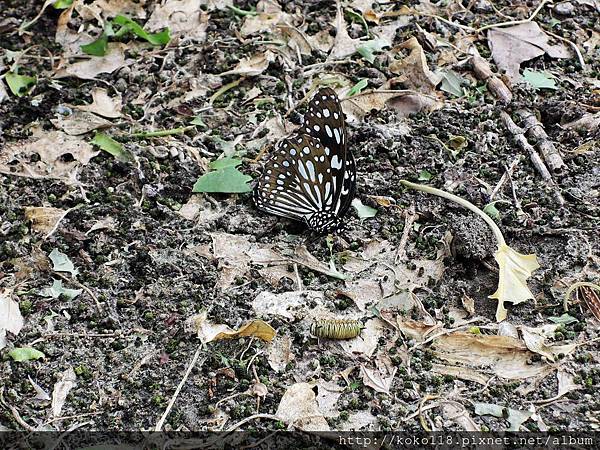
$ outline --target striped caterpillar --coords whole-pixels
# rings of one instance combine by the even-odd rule
[[[310,331],[312,335],[319,338],[332,339],[336,339],[340,340],[345,339],[351,339],[357,337],[360,333],[363,327],[362,323],[360,321],[351,319],[317,319],[311,324]]]

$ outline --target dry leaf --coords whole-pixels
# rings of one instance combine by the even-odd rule
[[[202,0],[167,0],[167,1],[157,5],[147,22],[144,28],[149,31],[159,31],[165,28],[169,28],[170,32],[174,35],[180,35],[184,39],[194,39],[202,41],[206,38],[206,30],[208,26],[209,15],[200,9],[204,1]]]
[[[481,431],[480,427],[476,424],[465,407],[454,402],[453,403],[447,402],[443,404],[443,412],[445,417],[455,422],[459,426],[466,431],[473,432],[477,432]]]
[[[264,291],[257,296],[252,303],[252,307],[256,314],[260,316],[270,316],[275,315],[291,319],[295,319],[298,314],[306,315],[310,313],[312,317],[318,316],[319,312],[325,310],[323,306],[324,298],[323,292],[319,291],[295,291],[276,294]],[[308,304],[318,305],[309,309]]]
[[[298,383],[289,387],[284,394],[277,409],[276,415],[285,423],[289,426],[298,428],[304,431],[329,431],[329,426],[322,413],[319,408],[315,393],[313,390],[313,385],[306,383]]]
[[[28,376],[28,380],[36,393],[34,400],[43,401],[49,401],[51,398],[49,394],[40,386],[35,382],[32,380],[30,376]]]
[[[24,324],[24,320],[19,308],[19,304],[11,298],[12,290],[4,289],[0,293],[0,350],[6,346],[6,332],[8,331],[14,335],[17,335],[21,330]]]
[[[58,382],[54,386],[52,394],[52,400],[51,404],[52,414],[54,418],[60,417],[61,412],[67,397],[72,388],[76,385],[76,375],[72,367],[70,367],[63,372],[62,372]]]
[[[226,339],[230,339],[248,336],[255,337],[265,341],[271,341],[277,332],[268,324],[261,320],[253,320],[248,322],[237,330],[232,330],[229,326],[222,324],[214,324],[207,319],[207,310],[191,317],[186,320],[186,327],[187,331],[196,333],[201,342],[205,344],[217,340]]]
[[[121,117],[122,101],[120,94],[114,97],[110,97],[106,89],[97,87],[92,90],[91,94],[93,100],[91,104],[83,105],[71,106],[72,108],[93,113],[108,118],[116,118]]]
[[[361,365],[360,367],[362,379],[364,385],[370,387],[376,391],[381,393],[390,394],[389,390],[390,390],[395,374],[397,370],[397,366],[393,368],[391,374],[387,373],[382,373],[380,368],[375,370],[368,369]]]
[[[384,323],[379,318],[372,318],[366,322],[360,334],[360,338],[349,340],[339,342],[340,346],[349,354],[362,354],[367,357],[371,357],[377,348],[380,338],[383,336],[385,327]]]
[[[535,21],[524,23],[505,28],[493,28],[488,31],[488,39],[492,52],[492,56],[498,68],[505,71],[509,79],[513,82],[519,81],[521,78],[519,71],[521,63],[542,55],[546,53],[551,57],[556,58],[570,58],[571,54],[567,47],[561,43],[553,45],[548,43],[549,38],[543,31]]]
[[[338,386],[337,382],[319,380],[317,385],[318,393],[316,398],[320,412],[326,417],[330,417],[334,418],[339,416],[340,413],[336,404],[344,389],[345,388]]]
[[[372,111],[379,111],[388,106],[397,112],[402,117],[418,112],[425,109],[431,110],[440,106],[434,98],[408,90],[380,90],[361,93],[342,100],[342,109],[350,121],[362,121],[364,117]]]
[[[499,274],[498,289],[488,298],[493,298],[498,300],[498,305],[496,313],[496,320],[500,322],[506,319],[507,313],[503,302],[509,302],[516,304],[535,298],[527,285],[527,279],[531,276],[532,272],[540,267],[537,261],[535,254],[525,255],[518,253],[506,244],[500,244],[494,256],[499,266]]]
[[[87,20],[101,16],[105,18],[110,18],[120,14],[132,17],[143,19],[147,17],[144,7],[145,0],[141,1],[135,0],[95,0],[88,5],[84,5],[83,2],[76,2],[76,10]]]
[[[61,180],[68,183],[76,183],[78,168],[82,165],[88,164],[91,158],[98,154],[90,144],[77,137],[68,135],[60,131],[47,131],[35,130],[33,135],[30,139],[7,144],[0,154],[0,173],[39,179],[45,178]],[[63,157],[69,155],[68,160]]]
[[[337,2],[337,11],[334,24],[336,31],[336,35],[333,46],[327,60],[336,60],[343,59],[355,53],[361,42],[359,39],[352,39],[349,35],[346,26],[342,9],[339,0]]]
[[[306,37],[311,46],[311,47],[324,53],[328,53],[334,45],[335,39],[327,30],[322,30],[317,33],[313,35]]]
[[[64,64],[54,75],[55,78],[74,77],[82,79],[93,79],[98,75],[102,73],[111,73],[118,69],[132,63],[132,60],[125,60],[125,51],[128,45],[121,43],[109,43],[107,52],[105,56],[99,57],[94,56],[87,60]]]
[[[489,381],[492,377],[471,368],[460,367],[456,366],[450,366],[441,364],[434,363],[432,366],[432,371],[439,374],[444,375],[449,375],[461,379],[478,383],[481,385],[486,386]]]
[[[234,74],[248,76],[254,76],[262,74],[268,67],[270,62],[275,59],[275,55],[270,51],[266,51],[266,52],[253,55],[253,56],[241,59],[234,69],[221,73],[220,76],[230,75]]]
[[[56,117],[50,120],[55,127],[63,131],[69,135],[81,135],[97,129],[106,128],[112,125],[109,121],[89,112],[79,110],[75,110],[69,115],[56,114]]]
[[[441,324],[437,323],[429,324],[421,322],[398,315],[397,318],[397,322],[398,328],[403,334],[419,343],[424,341],[427,338],[435,331],[441,328]]]
[[[25,219],[31,221],[31,226],[32,230],[38,232],[46,234],[53,230],[58,222],[64,217],[67,212],[68,211],[57,208],[49,207],[25,207],[24,210]]]
[[[290,337],[286,335],[278,335],[267,345],[268,359],[268,363],[273,370],[280,373],[284,371],[286,367],[295,357],[292,351],[292,342]]]
[[[442,75],[436,75],[429,69],[424,51],[415,37],[412,37],[398,47],[410,49],[410,53],[405,59],[393,61],[389,66],[389,70],[393,73],[400,74],[398,81],[402,82],[407,87],[426,94],[434,94],[436,91],[436,87],[442,79]]]

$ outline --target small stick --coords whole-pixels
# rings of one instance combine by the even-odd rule
[[[488,83],[489,88],[499,100],[506,104],[510,103],[512,100],[512,93],[506,84],[499,78],[496,75],[492,70],[488,62],[480,56],[476,48],[471,46],[472,59],[471,57],[471,63],[475,74],[479,79]]]
[[[549,138],[542,125],[538,120],[535,114],[528,110],[524,109],[521,109],[515,112],[521,118],[528,137],[533,138],[545,161],[551,171],[556,174],[561,173],[566,166],[554,144]]]
[[[528,153],[533,164],[536,169],[546,183],[554,188],[555,188],[555,197],[560,205],[564,205],[565,202],[556,185],[551,175],[540,156],[536,151],[529,143],[525,137],[523,129],[517,126],[510,116],[505,111],[501,111],[500,115],[506,127],[511,134],[522,149]]]
[[[404,259],[406,252],[406,246],[413,224],[418,217],[415,211],[414,203],[410,207],[407,211],[405,209],[405,219],[403,233],[398,247],[396,253],[395,259],[395,263]]]
[[[516,167],[520,163],[521,155],[518,155],[511,163],[509,167],[505,168],[505,172],[495,187],[490,195],[490,200],[491,202],[498,192],[502,187],[507,180],[509,180]]]

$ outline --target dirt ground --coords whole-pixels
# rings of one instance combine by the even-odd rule
[[[164,430],[224,430],[257,413],[273,416],[244,423],[240,429],[277,430],[292,425],[309,428],[304,419],[286,420],[286,394],[297,385],[299,403],[331,429],[434,430],[507,430],[517,411],[526,415],[520,430],[598,430],[600,426],[600,379],[599,322],[585,304],[583,290],[569,308],[570,324],[549,320],[562,316],[564,291],[575,282],[599,283],[600,89],[600,6],[596,0],[545,4],[533,19],[541,28],[573,43],[581,53],[581,62],[569,43],[550,36],[550,43],[570,49],[570,58],[555,58],[546,53],[522,62],[520,68],[553,74],[557,89],[536,89],[529,83],[509,83],[492,57],[486,31],[474,32],[451,24],[458,23],[472,28],[531,17],[539,2],[356,2],[344,6],[348,39],[367,39],[360,6],[369,3],[376,14],[413,8],[413,14],[388,14],[364,23],[371,27],[396,24],[391,44],[376,52],[372,63],[358,53],[332,58],[315,46],[298,60],[299,46],[291,51],[272,22],[247,36],[243,29],[256,2],[235,2],[235,9],[202,0],[204,34],[173,36],[167,47],[154,47],[130,35],[114,41],[126,44],[127,65],[86,79],[76,76],[56,78],[57,69],[73,63],[55,38],[61,11],[50,7],[22,34],[16,28],[37,16],[42,2],[0,0],[0,74],[9,71],[9,53],[29,49],[19,62],[22,74],[37,75],[37,83],[29,95],[0,94],[0,100],[0,251],[0,293],[18,303],[25,324],[16,335],[8,330],[6,347],[0,351],[0,426],[9,429],[154,429],[198,350],[198,358],[163,425]],[[346,217],[346,227],[330,239],[311,235],[302,225],[257,211],[250,194],[192,193],[194,183],[222,153],[235,148],[242,160],[241,172],[256,179],[265,160],[255,161],[260,151],[283,136],[268,119],[282,117],[287,127],[299,124],[306,106],[301,102],[317,79],[336,78],[340,92],[365,79],[369,89],[420,89],[414,72],[391,73],[390,61],[408,58],[411,49],[398,46],[415,36],[430,70],[451,68],[466,81],[462,98],[432,86],[421,94],[435,97],[438,106],[408,114],[401,106],[381,105],[348,122],[349,146],[358,164],[357,199],[378,210],[375,217],[360,219],[353,207]],[[448,367],[462,364],[445,357],[435,334],[484,338],[503,334],[495,319],[497,301],[489,298],[498,283],[494,238],[485,223],[454,203],[401,186],[400,179],[429,184],[457,195],[482,208],[496,200],[497,222],[510,246],[523,254],[536,253],[540,266],[527,282],[535,298],[506,308],[517,335],[498,360],[507,371],[501,376],[493,362],[452,373]],[[122,111],[102,128],[133,156],[125,161],[95,147],[88,161],[70,153],[59,155],[56,164],[71,167],[65,176],[11,174],[11,169],[35,165],[43,154],[15,162],[9,152],[66,128],[56,118],[89,103],[97,87],[122,100]],[[524,107],[535,114],[565,163],[546,181],[501,120],[504,110],[519,124],[517,111]],[[322,30],[335,39],[336,3],[316,0],[279,1],[282,14],[309,37]],[[311,309],[338,317],[353,317],[367,324],[362,337],[343,343],[310,336]],[[278,333],[273,344],[247,337],[202,343],[191,328],[224,324],[234,329],[253,319],[263,319]],[[504,105],[473,71],[465,35],[512,92],[512,102]],[[52,230],[40,231],[27,213],[28,207],[47,207],[68,211]],[[273,59],[256,73],[228,73],[244,58],[263,54],[272,48]],[[79,274],[55,271],[48,256],[55,248],[69,257]],[[95,19],[72,12],[70,32],[91,32]],[[76,297],[41,295],[55,280],[81,292]],[[41,359],[15,362],[9,351],[28,346],[44,353]],[[146,1],[130,15],[143,25],[159,3]],[[185,132],[155,137],[132,137],[132,133],[180,128]],[[277,265],[261,262],[255,254],[268,250],[284,258]],[[523,335],[543,331],[542,343],[534,349]],[[325,274],[331,259],[347,280]],[[301,302],[282,313],[282,305],[298,292]],[[92,131],[70,136],[85,144],[95,136]],[[274,307],[259,309],[257,299],[272,299]],[[496,405],[501,413],[482,412],[482,405]],[[519,376],[530,367],[540,368],[534,376]],[[62,141],[51,141],[43,150],[60,148]],[[429,335],[416,332],[418,326],[435,329]],[[592,126],[570,126],[584,117]],[[65,399],[55,398],[70,380]],[[204,125],[188,126],[199,115]],[[235,84],[210,100],[224,86]],[[112,17],[102,6],[99,15]]]

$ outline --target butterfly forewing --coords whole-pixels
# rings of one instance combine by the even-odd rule
[[[345,161],[346,147],[346,134],[344,117],[340,103],[334,91],[329,88],[323,88],[317,92],[313,98],[309,103],[301,132],[308,134],[319,140],[325,148],[325,152],[331,160],[335,154],[341,161]]]
[[[255,202],[260,209],[270,213],[299,220],[306,219],[316,212],[334,207],[334,197],[336,193],[332,182],[326,176],[329,170],[328,161],[321,143],[311,136],[302,134],[292,136],[280,142],[277,147],[275,153],[268,162],[255,191]]]

